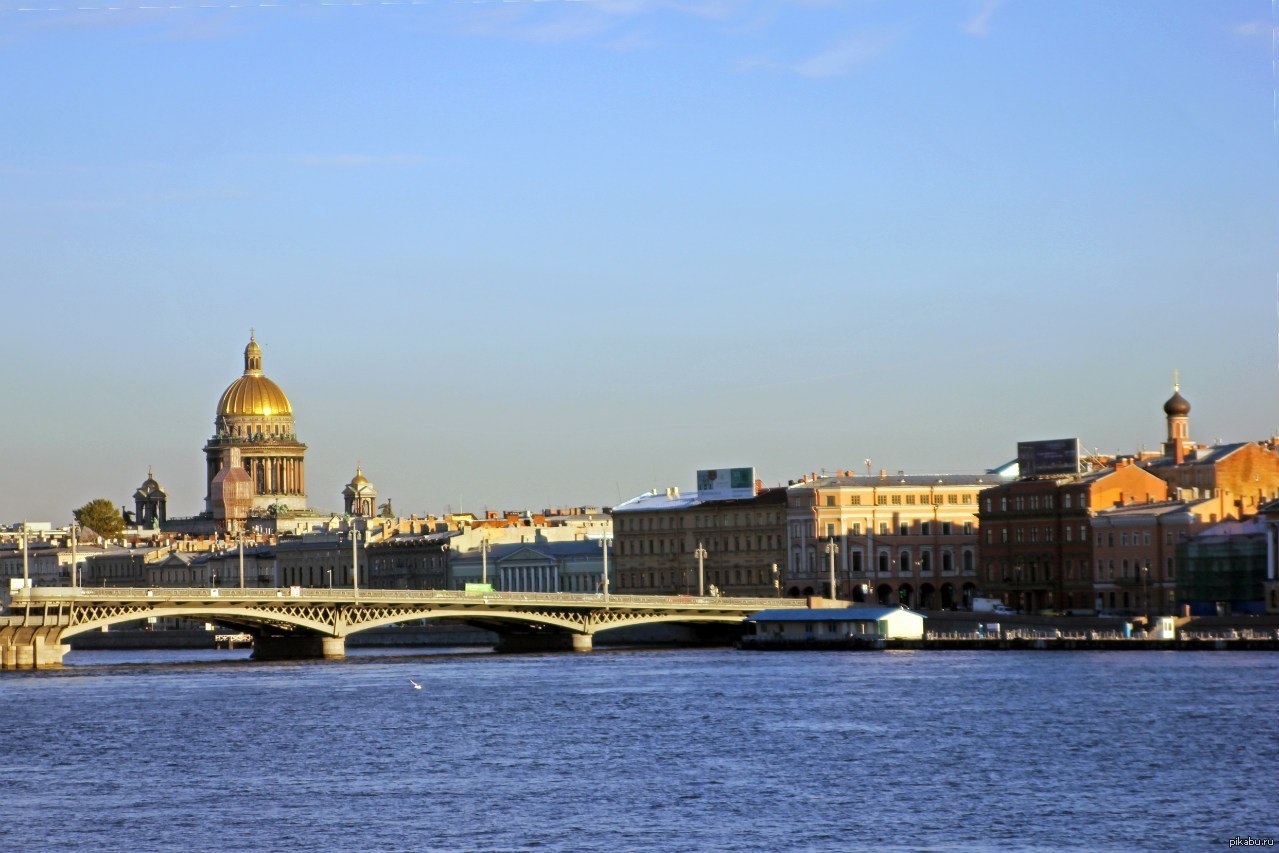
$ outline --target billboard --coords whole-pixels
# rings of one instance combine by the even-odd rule
[[[1080,472],[1080,444],[1077,438],[1018,442],[1018,452],[1019,476],[1023,478],[1031,477],[1076,474]]]
[[[697,488],[698,498],[703,500],[745,499],[755,497],[755,476],[753,467],[725,469],[705,469],[697,471]]]

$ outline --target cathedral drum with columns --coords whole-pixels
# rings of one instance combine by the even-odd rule
[[[275,504],[296,512],[307,509],[304,468],[306,445],[299,442],[295,433],[291,404],[281,388],[263,374],[261,349],[252,336],[244,352],[244,374],[225,389],[219,401],[215,421],[215,432],[204,447],[207,463],[206,486],[206,509],[211,514],[216,514],[213,484],[220,471],[237,456],[253,487],[250,514],[266,514]]]

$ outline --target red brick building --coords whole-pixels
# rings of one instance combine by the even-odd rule
[[[1168,500],[1168,484],[1149,472],[1123,459],[1116,466],[1078,475],[1023,479],[995,486],[981,493],[979,561],[983,593],[1000,599],[1013,608],[1026,611],[1088,609],[1095,607],[1092,568],[1094,564],[1092,518],[1101,510],[1130,503],[1154,503]]]

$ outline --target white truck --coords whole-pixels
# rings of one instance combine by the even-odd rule
[[[972,611],[976,613],[991,613],[1001,615],[1012,615],[1016,612],[998,599],[977,597],[972,600]]]

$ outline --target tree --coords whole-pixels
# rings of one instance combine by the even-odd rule
[[[116,508],[112,501],[106,498],[95,498],[73,512],[76,521],[84,527],[92,529],[105,539],[110,540],[121,536],[124,529],[124,520],[120,510]]]

